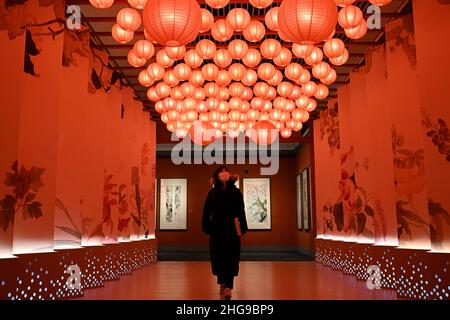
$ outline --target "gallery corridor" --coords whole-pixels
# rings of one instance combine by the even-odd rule
[[[143,300],[158,307],[156,300],[209,300],[302,300],[398,300],[450,300],[450,43],[450,0],[0,0],[0,279],[0,303],[17,304],[16,300],[68,300],[54,303],[87,304],[86,300]]]

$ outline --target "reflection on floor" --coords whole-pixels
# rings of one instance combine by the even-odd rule
[[[301,262],[293,261],[285,262],[253,261],[243,261],[240,265],[240,273],[235,282],[235,288],[233,292],[233,299],[254,299],[258,300],[283,299],[396,299],[396,292],[388,290],[371,290],[367,289],[365,282],[357,280],[340,272],[313,262]],[[130,275],[124,276],[118,281],[109,282],[102,288],[87,290],[83,299],[159,299],[163,300],[202,299],[219,299],[218,288],[216,280],[211,274],[209,262],[205,261],[160,261],[144,269],[137,271]]]

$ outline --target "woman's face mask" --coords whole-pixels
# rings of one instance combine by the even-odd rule
[[[221,182],[225,182],[229,180],[230,176],[229,172],[223,171],[218,174],[218,177]]]

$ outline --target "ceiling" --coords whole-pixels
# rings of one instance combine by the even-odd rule
[[[75,4],[80,6],[84,24],[88,25],[91,30],[91,38],[97,46],[106,50],[109,54],[111,67],[121,73],[125,84],[133,88],[136,100],[141,100],[145,109],[149,111],[155,120],[159,121],[159,114],[154,110],[153,103],[148,100],[146,96],[147,88],[140,85],[137,78],[140,68],[131,67],[127,60],[127,54],[133,45],[129,44],[122,45],[115,42],[111,35],[111,29],[114,23],[117,12],[121,9],[129,6],[127,0],[116,0],[111,8],[105,9],[97,9],[90,5],[89,0],[66,0],[66,5]],[[367,35],[361,40],[352,40],[346,37],[342,29],[338,25],[336,36],[343,40],[346,44],[350,54],[350,58],[346,65],[335,68],[338,74],[337,82],[330,86],[329,100],[337,96],[336,87],[349,82],[349,73],[365,63],[365,54],[369,47],[384,41],[384,26],[387,22],[412,11],[411,0],[393,0],[389,5],[382,7],[382,28],[378,30],[369,30]],[[197,0],[201,7],[208,8],[216,18],[225,17],[232,8],[239,7],[246,8],[254,19],[264,20],[265,13],[271,8],[280,5],[281,0],[274,0],[273,4],[265,9],[256,9],[246,0],[231,0],[225,8],[212,10],[206,5],[204,0]],[[265,38],[276,38],[284,45],[288,47],[292,45],[281,40],[275,32],[267,30]],[[199,35],[193,43],[186,45],[192,48],[199,39],[208,38],[214,41],[208,31],[207,32]],[[370,3],[362,0],[356,0],[355,4],[365,12]],[[317,110],[311,114],[312,119],[316,118],[319,110],[326,106],[326,99],[319,102]],[[143,26],[135,34],[135,40],[144,39]],[[230,40],[243,38],[242,33],[236,32]],[[218,47],[225,47],[230,41],[217,44]],[[294,57],[293,62],[300,62]],[[259,46],[260,42],[253,45]],[[154,62],[154,57],[149,62]]]

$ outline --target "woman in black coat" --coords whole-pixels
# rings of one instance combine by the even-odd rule
[[[248,229],[245,214],[243,198],[241,191],[235,185],[236,179],[230,178],[230,174],[226,166],[220,166],[214,173],[213,178],[214,186],[208,193],[204,205],[202,221],[202,229],[206,234],[210,235],[209,242],[211,265],[213,275],[217,275],[217,282],[220,286],[220,294],[226,299],[230,299],[233,286],[234,277],[238,276],[241,246],[241,236],[246,233]]]

